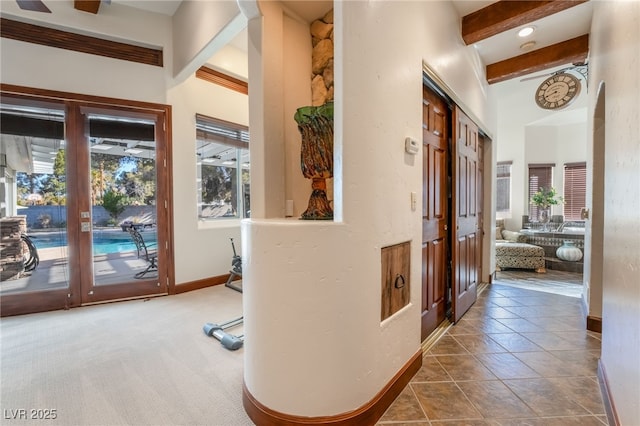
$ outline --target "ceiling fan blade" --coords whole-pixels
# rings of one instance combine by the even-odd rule
[[[16,2],[20,8],[20,9],[24,10],[40,12],[51,13],[50,9],[40,0],[16,0]]]
[[[545,73],[547,74],[542,74],[521,79],[520,82],[528,81],[530,80],[537,79],[549,76],[555,73]]]

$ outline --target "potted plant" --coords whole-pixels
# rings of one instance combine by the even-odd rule
[[[556,189],[552,187],[546,189],[542,187],[531,197],[531,204],[532,204],[538,207],[538,218],[540,222],[544,224],[543,229],[547,230],[549,219],[550,221],[550,207],[553,205],[557,205],[563,202],[563,197],[558,195]]]

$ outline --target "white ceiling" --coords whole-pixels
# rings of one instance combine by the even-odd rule
[[[593,5],[589,1],[531,23],[537,28],[534,33],[525,38],[518,37],[517,32],[521,27],[515,28],[480,41],[469,47],[476,49],[482,62],[486,65],[523,54],[589,33],[590,29]],[[219,51],[207,62],[208,66],[248,82],[247,41],[247,34],[245,29],[225,47]],[[491,85],[496,97],[516,96],[522,99],[523,105],[533,106],[533,95],[537,86],[545,76],[571,64],[567,64],[528,76],[516,78]],[[544,119],[532,119],[531,125],[560,125],[586,121],[586,89],[579,100],[563,111],[549,112]],[[323,15],[333,7],[333,0],[292,0],[283,2],[288,10],[294,15],[310,23]],[[180,0],[169,1],[145,0],[111,0],[115,2],[167,15],[173,15],[180,5]],[[494,3],[497,0],[451,0],[460,18]],[[521,49],[521,44],[534,40],[535,46],[526,50]]]
[[[473,45],[485,65],[493,63],[589,33],[593,6],[592,2],[588,1],[563,11],[533,22],[536,29],[532,35],[522,38],[516,36],[520,27],[499,34],[478,42]],[[309,23],[322,16],[333,7],[333,0],[284,0],[285,7],[291,12]],[[182,2],[181,0],[110,0],[116,3],[171,16],[175,13]],[[451,0],[461,18],[495,2],[495,0]],[[247,36],[245,30],[233,40],[230,45],[242,51],[247,52]],[[530,41],[536,42],[534,47],[522,50],[520,46],[524,43]],[[233,70],[233,74],[238,74],[237,70]]]
[[[182,2],[182,0],[111,0],[111,2],[144,10],[171,16],[174,14]]]
[[[530,24],[536,27],[535,32],[529,36],[524,38],[517,37],[517,33],[522,27],[512,29],[478,42],[473,45],[477,50],[485,65],[490,64],[577,37],[589,33],[593,7],[592,2],[588,1],[560,12],[536,21]],[[463,1],[453,0],[453,3],[461,18],[464,16],[483,8],[495,2],[494,0]],[[530,49],[524,50],[520,49],[521,44],[530,41],[535,41],[536,45]]]

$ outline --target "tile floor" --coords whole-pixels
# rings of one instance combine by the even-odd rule
[[[600,352],[600,335],[586,330],[579,298],[512,287],[494,283],[481,292],[476,303],[457,324],[452,326],[424,355],[423,366],[379,421],[377,425],[423,425],[562,426],[566,425],[599,426],[608,424],[597,379],[597,363]]]

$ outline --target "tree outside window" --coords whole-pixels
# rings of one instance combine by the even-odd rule
[[[208,220],[226,218],[244,218],[250,216],[249,195],[250,163],[249,158],[249,135],[247,127],[198,114],[196,118],[196,159],[198,174],[198,183],[197,188],[198,194],[198,215],[200,220]]]

